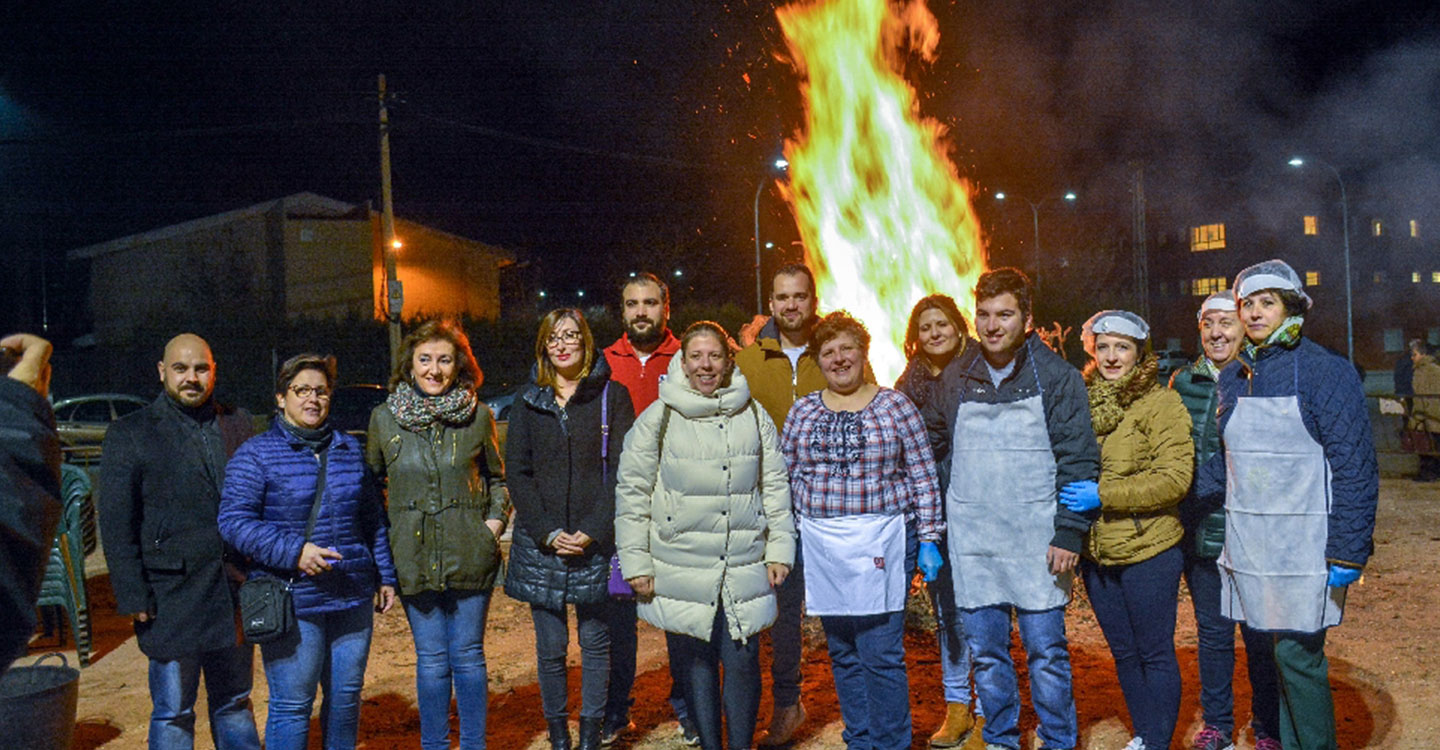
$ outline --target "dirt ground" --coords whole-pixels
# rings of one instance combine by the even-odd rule
[[[1440,607],[1440,483],[1420,484],[1390,477],[1382,481],[1375,554],[1362,583],[1352,587],[1345,624],[1331,631],[1327,647],[1342,748],[1428,748],[1440,731],[1440,629],[1431,618]],[[136,647],[127,619],[116,615],[102,556],[87,560],[96,644],[94,663],[82,671],[74,750],[138,750],[144,747],[149,707],[145,660]],[[500,750],[544,748],[544,726],[535,679],[533,637],[527,608],[497,590],[488,625],[486,648],[490,680],[489,746]],[[414,701],[414,656],[405,616],[398,610],[377,618],[360,722],[361,747],[375,749],[418,748],[418,716]],[[1083,749],[1120,748],[1129,738],[1125,712],[1108,649],[1086,603],[1079,596],[1067,616]],[[617,747],[639,750],[678,750],[677,728],[666,702],[669,683],[662,634],[642,624],[634,719],[639,730]],[[839,716],[821,629],[813,622],[808,627],[803,701],[810,717],[794,747],[801,750],[842,747]],[[911,630],[906,641],[916,748],[922,748],[944,711],[934,637],[922,630]],[[1182,591],[1177,646],[1185,682],[1177,749],[1199,726],[1195,625]],[[1237,659],[1237,724],[1248,725],[1248,694],[1243,655]],[[267,690],[257,653],[254,698],[256,714],[263,730]],[[578,706],[578,653],[572,647],[571,707]],[[196,748],[211,748],[203,707],[203,690]],[[1028,748],[1034,746],[1034,716],[1027,706],[1022,715]],[[33,655],[56,649],[54,636],[32,643]],[[769,719],[768,683],[760,715],[761,728]],[[1254,742],[1246,730],[1239,746],[1250,749]],[[311,748],[318,748],[318,731],[313,731]]]

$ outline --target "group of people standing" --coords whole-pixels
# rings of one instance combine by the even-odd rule
[[[783,266],[772,277],[769,318],[744,348],[709,320],[670,332],[668,287],[652,274],[636,274],[621,288],[623,336],[601,351],[579,309],[554,309],[539,321],[532,381],[517,392],[502,453],[494,418],[475,396],[483,376],[463,331],[452,322],[425,322],[405,339],[386,402],[374,410],[365,445],[328,425],[335,360],[303,353],[279,367],[274,426],[252,437],[249,419],[214,403],[215,361],[204,341],[188,333],[169,342],[158,370],[164,391],[151,406],[115,424],[105,440],[101,520],[118,609],[131,615],[150,665],[151,747],[191,747],[197,686],[203,673],[217,748],[260,747],[249,699],[252,648],[237,644],[232,591],[246,576],[272,575],[290,582],[299,627],[260,648],[270,697],[267,747],[304,748],[318,685],[325,748],[353,748],[373,615],[401,603],[414,637],[421,748],[449,748],[452,696],[463,750],[484,747],[488,694],[483,638],[492,589],[501,578],[501,536],[514,518],[504,592],[531,607],[542,706],[552,749],[571,749],[566,659],[572,607],[581,657],[578,748],[598,750],[630,731],[638,618],[666,632],[674,709],[686,742],[711,750],[751,748],[761,699],[760,642],[769,633],[773,709],[760,746],[789,744],[807,719],[800,697],[802,613],[821,618],[848,748],[908,748],[913,740],[903,640],[905,599],[917,569],[934,603],[947,711],[931,747],[1019,748],[1020,695],[1010,649],[1012,626],[1024,645],[1042,748],[1074,748],[1079,737],[1064,618],[1078,572],[1114,657],[1134,734],[1126,750],[1169,748],[1178,718],[1181,680],[1173,642],[1180,577],[1188,581],[1199,629],[1203,730],[1190,742],[1198,750],[1232,747],[1234,627],[1241,622],[1252,687],[1252,726],[1258,750],[1335,747],[1323,641],[1369,554],[1377,490],[1376,461],[1359,382],[1350,366],[1301,334],[1310,301],[1293,270],[1276,260],[1241,272],[1233,292],[1209,296],[1197,312],[1204,355],[1162,386],[1146,321],[1126,311],[1100,311],[1083,328],[1089,366],[1080,373],[1033,332],[1031,283],[1014,268],[986,272],[975,287],[974,337],[953,298],[933,294],[914,306],[904,342],[909,365],[893,389],[874,383],[866,327],[844,311],[818,316],[814,278],[804,265]]]

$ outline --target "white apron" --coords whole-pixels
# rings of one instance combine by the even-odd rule
[[[903,515],[862,514],[827,518],[799,517],[799,527],[804,568],[806,613],[812,615],[866,615],[896,612],[904,609],[908,590],[908,579],[905,568],[906,527]]]
[[[1015,402],[995,404],[963,402],[959,405],[952,437],[951,474],[945,505],[956,605],[963,609],[1010,604],[1022,610],[1043,611],[1066,605],[1070,599],[1071,573],[1051,574],[1046,556],[1055,532],[1054,521],[1057,507],[1056,466],[1045,415],[1039,376],[1032,357],[1027,359],[1037,382],[1037,394]]]
[[[1281,397],[1239,397],[1223,433],[1227,461],[1226,532],[1224,548],[1217,562],[1222,573],[1221,614],[1258,630],[1314,632],[1339,624],[1343,611],[1346,587],[1329,587],[1325,555],[1331,494],[1331,472],[1322,447],[1309,434],[1302,419],[1297,395]]]

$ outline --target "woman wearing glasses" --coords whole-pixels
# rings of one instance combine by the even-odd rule
[[[316,687],[323,683],[324,698],[320,714],[324,748],[335,750],[355,748],[361,689],[371,640],[373,612],[388,611],[395,601],[397,577],[391,558],[380,491],[354,438],[329,426],[330,397],[336,372],[334,358],[302,353],[286,361],[280,368],[274,393],[279,414],[272,429],[242,444],[227,466],[218,521],[222,538],[254,562],[249,576],[269,575],[290,579],[297,623],[286,636],[260,646],[270,697],[265,739],[269,750],[302,750],[306,747]]]
[[[404,339],[386,402],[376,407],[371,416],[366,447],[367,462],[376,475],[387,482],[390,537],[402,601],[416,649],[416,676],[421,750],[449,749],[450,707],[453,692],[459,719],[460,750],[484,749],[489,684],[483,642],[491,594],[500,566],[499,540],[510,511],[495,421],[475,392],[484,378],[463,330],[454,322],[433,320],[424,323]]]
[[[552,750],[569,750],[566,655],[569,639],[566,604],[575,606],[582,669],[579,748],[596,750],[599,746],[608,686],[609,640],[604,608],[609,606],[610,559],[614,553],[615,487],[622,444],[634,418],[632,402],[624,386],[611,380],[605,358],[597,356],[590,331],[580,310],[559,308],[544,316],[535,342],[535,380],[522,389],[510,414],[506,451],[508,486],[517,513],[504,589],[510,597],[530,604],[535,628],[539,687]]]

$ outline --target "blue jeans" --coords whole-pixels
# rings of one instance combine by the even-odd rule
[[[569,635],[566,609],[554,610],[532,604],[531,611],[536,637],[537,674],[544,715],[547,721],[567,719],[568,677],[566,663]],[[581,707],[579,715],[582,719],[604,719],[610,668],[610,639],[607,618],[608,603],[575,605],[577,620],[577,638],[581,653]]]
[[[1039,735],[1042,747],[1057,750],[1074,747],[1077,741],[1078,725],[1072,689],[1071,667],[1065,631],[1064,607],[1040,611],[1022,611],[1006,605],[959,611],[973,657],[977,695],[986,709],[986,722],[982,735],[985,742],[1010,748],[1020,747],[1019,717],[1020,703],[1017,678],[1010,651],[1011,611],[1015,611],[1022,643],[1026,651],[1032,701],[1039,720]]]
[[[938,545],[942,553],[943,564],[935,580],[927,584],[936,622],[936,633],[942,670],[942,681],[945,702],[972,705],[972,695],[970,679],[972,664],[971,654],[966,640],[964,627],[955,604],[952,570],[948,553],[947,542],[943,536]],[[976,700],[973,704],[976,715],[984,715],[980,701]]]
[[[449,714],[453,688],[459,720],[460,750],[483,750],[486,745],[486,726],[488,695],[488,679],[483,639],[491,596],[490,591],[453,590],[428,591],[402,598],[417,654],[416,678],[422,750],[449,750]]]
[[[703,750],[722,750],[721,707],[729,737],[728,748],[746,750],[752,746],[760,699],[759,642],[754,636],[742,643],[731,638],[725,614],[722,607],[716,614],[708,642],[688,635],[666,632],[667,645],[673,661],[679,663],[689,681],[684,687],[685,699],[690,707]],[[721,685],[721,669],[723,665],[723,691]]]
[[[1148,748],[1169,748],[1177,721],[1181,696],[1181,681],[1174,643],[1178,588],[1184,558],[1178,547],[1171,547],[1153,557],[1130,565],[1102,566],[1087,559],[1081,565],[1087,592],[1098,622],[1110,648],[1135,735],[1143,739]]]
[[[605,713],[606,730],[622,728],[629,722],[629,714],[634,702],[631,694],[636,675],[637,649],[637,612],[635,599],[612,599],[609,603],[607,618],[611,641],[609,683]],[[671,653],[668,661],[672,684],[669,700],[677,719],[686,719],[690,716],[685,703],[683,688],[685,678],[680,661]]]
[[[249,698],[252,686],[253,646],[247,645],[208,651],[175,660],[149,660],[149,687],[152,703],[148,745],[151,750],[189,750],[194,747],[195,704],[202,673],[204,677],[212,739],[217,750],[259,750],[260,742]]]
[[[826,635],[835,687],[845,728],[842,736],[849,750],[900,750],[910,747],[912,735],[908,685],[903,646],[904,611],[872,615],[848,616],[822,616],[821,621]]]
[[[1221,576],[1215,559],[1198,557],[1185,549],[1184,576],[1192,598],[1198,633],[1198,663],[1200,682],[1200,700],[1204,724],[1218,729],[1227,736],[1232,735],[1235,726],[1232,682],[1235,658],[1234,635],[1236,622],[1220,615]],[[1257,739],[1279,737],[1279,698],[1272,640],[1268,633],[1259,633],[1241,622],[1240,629],[1245,645],[1251,693],[1251,726]]]
[[[361,690],[371,642],[373,608],[367,602],[359,606],[337,611],[297,616],[297,629],[285,638],[260,646],[269,692],[269,710],[265,734],[267,750],[305,750],[316,688],[322,685],[324,694],[320,715],[323,750],[353,750],[356,745]]]
[[[775,589],[777,604],[777,619],[768,632],[772,650],[771,672],[772,678],[772,703],[776,712],[799,703],[801,690],[801,659],[803,647],[801,629],[804,605],[804,573],[801,541],[797,535],[795,542],[795,564],[782,584]]]

